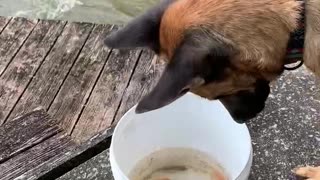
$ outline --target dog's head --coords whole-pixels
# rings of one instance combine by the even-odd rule
[[[173,1],[175,0],[164,0],[158,5],[150,9],[142,15],[136,18],[124,27],[106,38],[105,43],[108,46],[114,48],[125,48],[146,47],[151,49],[157,54],[162,57],[167,61],[167,65],[159,81],[152,91],[141,100],[138,105],[136,111],[142,113],[160,108],[169,104],[186,93],[190,92],[209,99],[221,99],[231,114],[240,114],[234,112],[240,109],[236,107],[246,106],[244,111],[250,111],[247,103],[244,98],[251,98],[250,103],[263,105],[269,93],[269,79],[266,79],[263,73],[273,76],[277,75],[282,72],[279,69],[281,62],[277,64],[273,63],[274,69],[270,68],[267,72],[260,73],[258,65],[263,66],[263,63],[258,64],[253,62],[240,60],[242,57],[251,58],[257,57],[257,59],[262,58],[257,49],[253,49],[251,55],[249,47],[241,47],[241,40],[230,31],[229,37],[233,37],[235,41],[226,37],[221,32],[228,28],[231,29],[230,24],[223,23],[231,16],[225,16],[219,20],[219,16],[224,13],[228,13],[227,8],[232,9],[225,5],[221,7],[213,4],[209,5],[205,1],[185,0]],[[282,56],[283,45],[280,41],[285,41],[286,36],[276,42],[279,44],[274,53],[278,56]],[[261,82],[266,82],[262,91],[260,87]],[[247,115],[242,115],[239,119],[245,119]],[[215,23],[207,23],[215,19]],[[260,42],[258,36],[256,42]],[[208,1],[207,2],[214,3],[215,1]],[[263,109],[255,110],[252,111],[260,111]],[[278,26],[275,22],[273,25]]]

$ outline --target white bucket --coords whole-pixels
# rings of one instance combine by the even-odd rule
[[[246,125],[236,123],[222,104],[218,101],[209,101],[190,93],[188,93],[169,105],[157,110],[141,114],[135,114],[135,106],[128,111],[121,119],[115,129],[112,139],[110,150],[110,160],[112,172],[115,180],[129,180],[128,175],[138,161],[155,151],[164,148],[180,147],[191,148],[205,152],[214,158],[223,168],[228,176],[232,180],[245,180],[248,178],[252,162],[252,148],[250,135]]]

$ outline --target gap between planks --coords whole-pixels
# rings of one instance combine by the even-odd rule
[[[84,48],[78,58],[76,63],[74,67],[71,71],[64,84],[59,91],[52,105],[49,109],[49,113],[60,121],[61,121],[61,125],[70,136],[76,124],[88,102],[89,98],[90,98],[97,83],[100,78],[102,73],[111,54],[111,49],[105,47],[101,41],[102,37],[111,32],[114,26],[107,25],[97,25],[85,45]]]
[[[138,65],[141,60],[140,60],[144,51],[142,50],[139,55],[138,59],[134,67],[133,72],[132,72],[128,82],[125,88],[125,89],[122,94],[121,97],[120,101],[116,110],[113,117],[112,118],[112,122],[111,120],[110,126],[112,126],[113,122],[114,122],[117,115],[122,104],[124,99],[124,95],[126,94],[127,90],[128,89],[134,75],[136,71],[136,69]]]
[[[112,50],[111,48],[108,54],[107,58],[100,71],[99,72],[98,76],[95,81],[94,84],[91,89],[89,94],[88,99],[87,97],[84,104],[81,108],[81,110],[77,117],[75,122],[74,123],[71,127],[69,133],[70,136],[74,130],[74,129],[82,114],[86,106],[87,105],[90,98],[93,93],[93,91],[95,88],[102,74],[111,55],[112,51]],[[113,30],[113,27],[112,28]]]
[[[58,94],[62,87],[65,83],[66,80],[70,73],[77,61],[80,55],[88,40],[93,31],[93,29],[97,26],[94,24],[93,23],[92,27],[89,32],[85,40],[84,41],[84,42],[76,56],[74,61],[73,61],[71,66],[68,70],[67,73],[63,79],[63,80],[58,89],[47,108],[47,112],[49,110]]]
[[[9,32],[5,35],[7,35],[11,38],[12,38],[11,46],[9,48],[5,53],[4,51],[5,55],[4,59],[9,59],[7,60],[2,60],[2,62],[0,62],[5,64],[0,64],[0,77],[3,75],[13,60],[24,45],[26,41],[33,32],[34,30],[37,26],[39,22],[39,20],[27,20],[23,18],[14,18],[13,20],[8,22],[8,23],[3,30],[0,35],[4,35],[2,33],[7,30],[10,31],[9,29],[10,25],[14,25],[14,23],[21,21],[34,22],[33,26],[32,24],[29,31],[27,30],[30,28],[26,27],[29,25],[26,23],[22,23],[21,27],[16,27],[14,35],[17,33],[15,32],[19,32],[19,35],[22,33],[21,37],[18,36],[16,37],[10,37],[10,36],[12,32]],[[16,45],[15,44],[16,41],[20,39],[21,38],[21,42]],[[10,54],[10,50],[13,46],[13,53],[12,51]],[[24,36],[23,33],[24,31],[26,31]],[[5,45],[9,42],[5,42],[4,45]],[[9,54],[6,54],[6,53],[8,53],[9,51]],[[23,28],[23,30],[20,29]],[[6,56],[10,56],[8,57],[6,57]],[[17,46],[16,48],[14,47]]]
[[[31,44],[36,43],[36,46],[40,53],[41,48],[43,48],[42,51],[45,51],[42,58],[41,56],[39,60],[33,59],[37,61],[36,62],[32,64],[38,63],[35,68],[34,70],[30,70],[29,74],[25,75],[26,81],[25,85],[21,84],[13,88],[20,88],[21,85],[23,89],[21,93],[15,94],[14,93],[13,97],[18,96],[18,97],[14,102],[13,106],[10,108],[9,113],[5,114],[4,113],[5,117],[2,120],[0,115],[0,125],[4,123],[8,120],[10,115],[12,115],[12,112],[15,108],[17,104],[34,78],[35,74],[37,74],[43,63],[54,47],[59,38],[63,32],[67,24],[67,22],[59,21],[50,21],[51,25],[49,25],[48,30],[49,31],[51,27],[56,25],[55,29],[52,30],[51,34],[45,33],[43,36],[43,41],[46,37],[48,42],[50,42],[50,38],[53,38],[51,44],[47,47],[37,47],[43,44],[42,40],[37,42],[29,42],[31,47]],[[31,52],[31,54],[27,54],[27,57],[24,57],[24,55],[21,55],[22,60],[26,60],[23,58],[31,58],[34,56],[39,56],[39,54],[32,54]],[[30,52],[31,50],[26,47],[24,47],[23,51],[18,52],[24,54],[24,51],[28,53],[30,53]],[[41,21],[43,26],[45,26],[48,21]],[[3,112],[4,111],[9,111],[3,108],[6,108],[2,106],[0,106]],[[38,27],[40,32],[38,33],[41,33],[42,27]],[[9,73],[8,75],[8,79],[12,74]],[[7,101],[9,101],[15,98],[9,98],[9,100]],[[38,36],[39,35],[35,34],[34,36]],[[4,79],[3,78],[2,76],[2,82]],[[35,31],[33,32],[36,33]],[[5,86],[7,85],[2,85]],[[39,26],[39,22],[38,25]]]
[[[71,62],[73,62],[78,54],[79,49],[80,49],[85,41],[84,41],[88,34],[87,33],[94,27],[90,24],[65,23],[61,31],[58,36],[53,43],[45,58],[41,62],[40,66],[37,67],[36,71],[33,75],[24,91],[20,94],[19,101],[16,101],[16,103],[10,114],[9,120],[18,115],[29,111],[34,108],[41,106],[47,109],[48,105],[51,101],[50,99],[49,102],[46,98],[52,98],[56,92],[55,89],[50,97],[42,93],[48,93],[44,91],[50,90],[52,91],[51,83],[48,80],[53,77],[50,81],[54,80],[55,84],[60,83],[64,77],[62,73],[65,73],[69,71],[64,71],[61,73],[54,73],[57,71],[57,63],[68,63],[69,65],[62,68],[67,68],[71,66]],[[64,42],[67,38],[70,45],[71,42],[78,43],[76,46],[71,46],[70,52],[66,52],[68,51],[65,46],[68,46],[68,43]],[[82,35],[83,32],[84,34],[80,43],[75,39],[69,39],[78,35]],[[81,30],[81,26],[90,26],[90,29]],[[73,34],[73,32],[77,31],[77,27],[81,34]],[[51,72],[56,74],[48,75],[44,80],[44,76]],[[40,87],[36,88],[32,88],[32,87],[40,85]],[[39,101],[44,101],[44,103],[39,103]],[[42,95],[46,96],[45,97],[43,100]],[[55,88],[60,86],[58,84]],[[38,96],[32,96],[36,94]],[[48,69],[43,69],[47,67]],[[48,83],[46,84],[46,80]]]
[[[131,77],[137,62],[139,59],[141,52],[140,50],[131,50],[113,50],[105,67],[95,87],[91,96],[71,134],[73,138],[79,142],[83,142],[95,134],[101,131],[110,127],[113,118],[118,107],[124,91]]]
[[[47,110],[63,82],[73,66],[78,56],[93,28],[93,24],[89,23],[68,23],[67,26],[51,51],[28,86],[14,109],[10,119],[19,114],[30,111],[30,110],[39,106],[46,108]]]
[[[155,53],[150,50],[144,49],[139,62],[128,86],[122,98],[121,104],[120,104],[117,112],[114,117],[112,122],[112,126],[116,126],[121,117],[131,108],[136,104],[137,104],[142,97],[151,91],[152,88],[154,88],[160,77],[162,72],[164,69],[165,65]]]
[[[140,50],[135,52],[137,55],[137,59],[130,59],[133,63],[133,69],[129,69],[130,73],[129,77],[125,77],[125,82],[120,81],[122,85],[118,85],[124,89],[121,89],[120,93],[116,95],[118,98],[111,101],[115,106],[111,108],[114,113],[110,113],[111,117],[106,119],[104,118],[100,121],[98,121],[98,126],[96,126],[96,130],[93,130],[92,133],[88,133],[91,135],[86,136],[86,133],[84,134],[85,138],[79,138],[84,140],[104,129],[109,127],[115,120],[119,113],[120,109],[122,114],[123,110],[123,104],[127,105],[130,103],[124,102],[124,97],[128,92],[128,88],[132,82],[133,77],[136,72],[137,67],[143,54],[145,54],[144,50]],[[75,129],[78,124],[79,120],[81,120],[83,114],[88,106],[87,106],[90,102],[90,98],[91,98],[102,74],[107,65],[114,65],[115,62],[108,64],[109,60],[106,60],[102,67],[102,72],[100,69],[98,77],[94,81],[94,83],[91,89],[89,87],[89,94],[87,98],[85,98],[84,105],[79,109],[81,109],[78,115],[76,115],[76,122],[72,125],[71,129],[70,134],[73,134]],[[59,86],[58,90],[54,94],[52,100],[47,104],[50,104],[46,107],[50,111],[53,104],[64,85],[67,79],[70,75],[71,71],[80,55],[88,39],[91,34],[89,34],[86,40],[83,44],[81,49],[77,55],[70,68],[68,71],[66,76],[64,76],[63,81]],[[6,118],[7,120],[17,115],[17,112],[24,112],[20,111],[13,112],[16,108],[21,99],[30,86],[30,85],[36,78],[32,77],[22,93],[19,98],[19,101],[16,101],[16,103],[10,112],[10,116]],[[61,36],[61,33],[57,38],[53,46],[52,46],[44,59],[47,59],[47,56],[50,54],[56,43]],[[37,69],[33,76],[38,73],[42,66],[45,60],[43,60],[40,65]],[[123,61],[127,61],[126,57],[115,57],[113,58],[120,58],[120,62]],[[115,51],[111,50],[108,55],[107,59],[111,58],[111,57],[114,52]],[[113,92],[107,96],[112,96],[114,92]],[[151,60],[147,58],[147,62]],[[114,88],[118,86],[116,83]],[[91,30],[93,30],[93,26]],[[134,104],[135,102],[131,102]],[[101,107],[104,108],[106,107]],[[78,129],[79,131],[79,126]],[[81,132],[80,135],[81,137]]]
[[[36,109],[31,112],[24,115],[16,118],[12,122],[7,123],[0,127],[0,164],[1,164],[18,154],[22,153],[27,150],[38,144],[55,135],[61,131],[58,126],[58,122],[48,116],[48,114],[42,109]]]
[[[1,18],[6,20],[3,21],[5,21],[3,25],[2,26],[1,28],[0,26],[0,35],[1,35],[3,31],[7,26],[13,18],[11,16],[10,18],[0,17]]]

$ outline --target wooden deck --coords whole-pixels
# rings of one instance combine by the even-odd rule
[[[152,52],[142,49],[121,51],[109,49],[102,43],[106,35],[119,27],[108,25],[99,25],[87,23],[73,23],[49,20],[33,20],[21,18],[8,18],[0,17],[0,152],[0,179],[38,179],[47,175],[57,167],[65,163],[104,140],[112,134],[112,125],[116,124],[120,117],[130,108],[152,87],[159,77],[163,66]]]

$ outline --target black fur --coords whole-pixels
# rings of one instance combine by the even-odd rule
[[[176,50],[173,59],[171,59],[158,83],[154,89],[140,101],[136,109],[137,114],[157,109],[169,104],[189,91],[195,79],[203,80],[204,85],[214,81],[223,81],[225,69],[229,67],[230,63],[230,56],[235,53],[233,49],[227,45],[222,40],[215,37],[213,33],[201,27],[201,31],[193,29],[185,33],[183,41]],[[159,29],[162,16],[165,10],[174,0],[163,0],[156,6],[148,10],[147,12],[136,18],[124,27],[108,36],[105,40],[105,44],[111,48],[121,49],[130,48],[146,47],[158,54],[160,49],[159,36]],[[262,81],[258,81],[255,92],[243,91],[230,96],[223,97],[219,98],[237,122],[242,123],[256,116],[263,109],[270,90],[268,82]]]
[[[256,82],[256,85],[255,90],[251,92],[252,91],[242,91],[237,93],[233,95],[222,97],[219,98],[222,103],[226,108],[229,112],[235,121],[239,123],[244,123],[253,118],[264,109],[265,105],[265,103],[268,97],[270,92],[270,88],[269,83],[268,81],[260,80]]]
[[[111,48],[118,48],[116,49],[128,48],[147,47],[158,53],[160,48],[159,37],[159,29],[162,16],[165,10],[174,0],[163,0],[156,6],[150,9],[145,13],[136,18],[121,29],[113,33],[106,37],[105,41],[104,41],[107,46]]]
[[[186,32],[184,40],[181,44],[184,44],[184,48],[181,53],[185,53],[187,57],[193,56],[193,61],[195,76],[199,76],[205,80],[205,85],[215,81],[223,81],[225,69],[230,66],[230,57],[234,55],[234,50],[229,46],[216,37],[209,34],[203,29],[200,30],[194,30]]]
[[[197,31],[186,36],[179,47],[176,50],[173,57],[168,64],[155,88],[146,96],[142,100],[138,105],[136,109],[137,114],[157,109],[169,104],[186,93],[193,86],[197,86],[196,82],[203,81],[202,85],[206,83],[223,79],[224,71],[228,64],[229,51],[226,45],[219,41],[213,38],[207,39],[207,36],[199,35]]]

